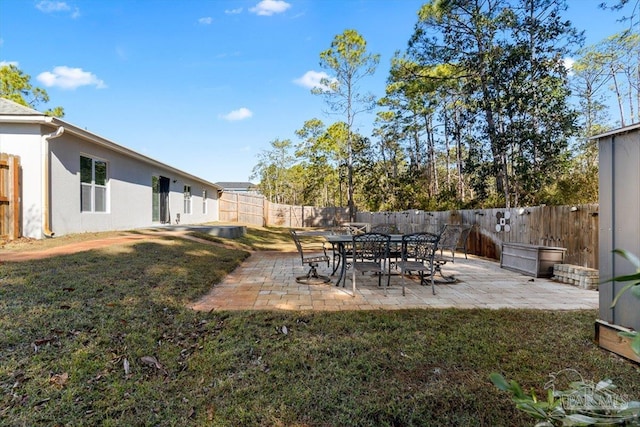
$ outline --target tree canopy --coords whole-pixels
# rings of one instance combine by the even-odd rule
[[[41,104],[45,104],[49,102],[49,97],[46,90],[32,85],[30,76],[12,64],[0,66],[0,97],[6,98],[24,106],[36,109]],[[64,111],[62,107],[55,107],[44,111],[45,114],[56,117],[64,117]]]
[[[379,55],[368,53],[366,49],[366,41],[357,31],[349,29],[340,34],[335,36],[330,48],[320,53],[320,65],[324,68],[328,69],[335,73],[333,79],[323,78],[320,86],[313,89],[313,93],[324,96],[331,110],[343,116],[347,128],[346,144],[347,195],[350,217],[355,220],[354,183],[354,154],[353,149],[354,141],[353,130],[355,118],[359,113],[372,110],[374,106],[374,96],[360,92],[359,84],[362,79],[373,74],[379,62]]]
[[[326,97],[331,112],[340,114],[343,121],[328,126],[318,119],[308,120],[296,134],[302,141],[295,146],[302,189],[298,195],[298,203],[342,206],[343,196],[360,209],[374,210],[441,209],[597,202],[597,152],[589,137],[608,128],[607,99],[613,93],[621,126],[640,119],[638,34],[631,32],[614,35],[595,46],[582,48],[583,36],[562,16],[567,6],[565,0],[429,0],[422,6],[406,51],[398,51],[392,59],[384,97],[377,100],[372,135],[360,135],[353,129],[354,115],[371,111],[373,97],[362,93],[355,83],[375,70],[379,57],[366,53],[366,41],[353,29],[336,36],[331,48],[321,53],[321,65],[335,73],[313,91]]]

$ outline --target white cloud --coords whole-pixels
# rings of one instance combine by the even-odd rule
[[[226,52],[220,53],[216,55],[215,56],[216,59],[222,59],[230,57],[237,57],[241,56],[241,52],[237,51],[229,53]]]
[[[62,1],[47,0],[43,0],[38,2],[35,7],[42,12],[46,13],[69,12],[70,10],[72,20],[80,17],[80,10],[76,7],[72,9],[66,2]]]
[[[293,81],[296,84],[309,89],[313,89],[316,88],[321,89],[324,91],[329,91],[331,90],[328,86],[321,83],[322,79],[326,79],[331,82],[335,82],[335,79],[331,79],[327,73],[314,71],[307,71],[302,77],[298,78]]]
[[[99,89],[102,89],[107,87],[103,81],[99,79],[92,73],[85,71],[80,68],[72,68],[65,66],[57,66],[51,72],[47,71],[42,73],[37,76],[37,80],[47,87],[58,87],[62,89],[75,89],[81,86],[85,86],[92,85]]]
[[[563,60],[563,64],[567,70],[568,70],[572,69],[575,62],[576,61],[572,58],[564,58]]]
[[[12,66],[12,65],[18,68],[19,68],[19,63],[16,61],[0,61],[0,67],[8,66]]]
[[[563,58],[563,64],[569,76],[573,76],[574,75],[573,66],[575,62],[576,61],[572,58],[568,57],[567,58]]]
[[[204,25],[209,25],[213,22],[213,18],[211,17],[203,17],[198,19],[198,23]]]
[[[284,12],[292,6],[290,4],[282,0],[262,0],[255,7],[248,9],[252,12],[258,15],[263,16],[271,16],[271,15]]]
[[[221,118],[228,121],[238,121],[243,120],[249,118],[253,116],[253,113],[248,109],[244,107],[243,107],[236,110],[229,112],[228,114],[222,115],[219,117]]]
[[[223,12],[226,14],[238,14],[242,13],[243,9],[244,8],[238,8],[234,9],[227,9]]]
[[[44,13],[50,13],[68,11],[71,9],[67,3],[62,1],[42,0],[35,5],[37,9]]]

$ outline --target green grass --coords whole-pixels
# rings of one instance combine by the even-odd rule
[[[569,367],[577,370],[588,380],[613,379],[621,392],[636,400],[640,394],[640,373],[638,366],[598,348],[593,342],[595,311],[558,312],[514,310],[425,310],[341,312],[195,312],[185,307],[209,290],[248,255],[247,251],[167,238],[35,261],[3,264],[0,271],[0,425],[211,426],[267,425],[272,426],[403,425],[492,426],[533,425],[534,421],[515,409],[508,395],[494,388],[488,374],[498,372],[541,394],[549,374]],[[287,244],[284,231],[251,230],[245,242],[233,243],[251,249],[269,247],[268,233],[277,234],[275,246]],[[159,366],[143,362],[142,357],[155,357]]]

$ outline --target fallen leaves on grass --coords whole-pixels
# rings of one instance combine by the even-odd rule
[[[67,384],[68,380],[68,373],[64,372],[66,373],[59,374],[55,374],[49,379],[49,383],[59,388],[62,388]]]
[[[166,375],[168,375],[168,373],[164,367],[155,357],[151,356],[144,356],[140,358],[140,361],[144,364],[154,367]]]
[[[31,345],[34,351],[34,353],[37,353],[42,346],[52,344],[56,339],[57,341],[57,337],[48,337],[46,338],[38,339],[34,341]]]

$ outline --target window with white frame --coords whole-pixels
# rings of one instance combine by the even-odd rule
[[[90,158],[91,157],[80,156],[81,197],[81,212],[107,212],[107,184],[108,180],[107,173],[107,165],[106,161]]]
[[[191,186],[187,185],[184,185],[184,214],[191,214],[192,210],[192,201]]]
[[[203,201],[202,208],[202,213],[206,215],[207,213],[207,191],[208,190],[204,189],[202,191],[202,203]]]

